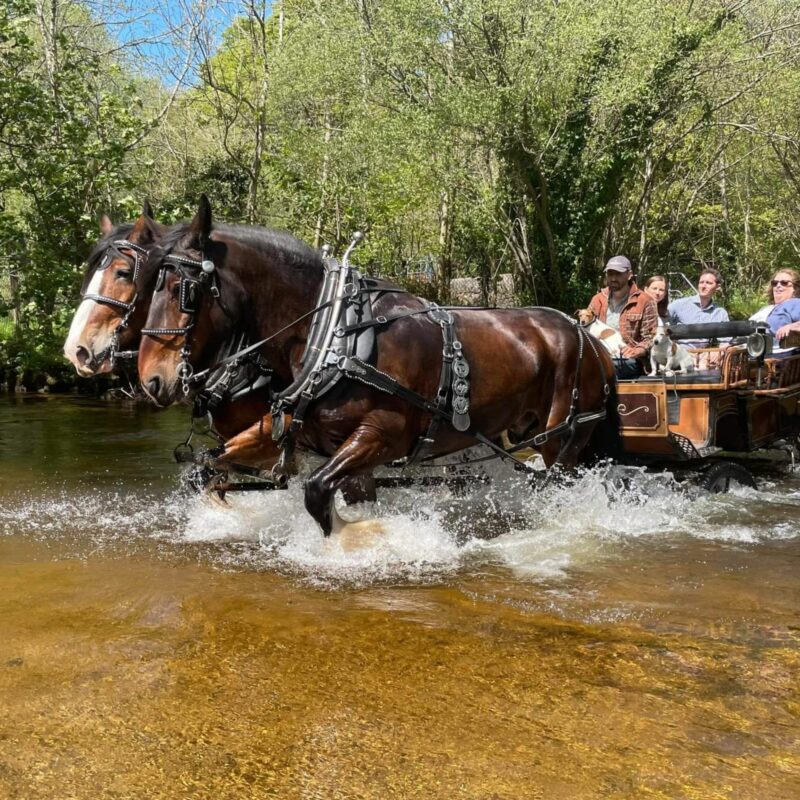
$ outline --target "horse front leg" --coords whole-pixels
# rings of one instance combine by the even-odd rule
[[[187,484],[197,492],[209,494],[213,498],[217,496],[223,501],[230,471],[253,475],[270,470],[277,462],[281,454],[280,448],[272,441],[271,434],[272,423],[271,416],[267,415],[263,419],[225,441],[221,446],[200,453],[194,458],[195,466],[186,478]],[[293,463],[288,469],[293,472]]]
[[[386,437],[378,430],[370,426],[362,426],[353,433],[327,462],[310,475],[305,484],[305,506],[310,515],[316,520],[326,537],[330,535],[334,527],[336,516],[333,504],[335,492],[346,483],[352,486],[352,479],[356,476],[370,472],[377,466],[402,455],[398,450],[397,444],[391,445]]]
[[[239,464],[264,470],[270,469],[275,465],[281,454],[280,448],[271,438],[272,424],[272,416],[267,414],[264,418],[225,442],[222,451],[215,454],[213,461],[210,466],[217,469],[228,470],[232,465]]]

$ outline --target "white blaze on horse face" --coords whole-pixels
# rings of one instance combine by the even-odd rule
[[[92,312],[97,306],[94,300],[84,299],[80,304],[73,319],[64,347],[64,355],[75,367],[79,374],[84,375],[93,374],[93,370],[86,368],[78,359],[78,348],[82,347],[93,356],[95,351],[93,347],[94,343],[88,341],[86,329],[91,317]],[[94,273],[86,290],[86,294],[99,294],[105,272],[99,270]],[[102,351],[106,344],[98,349]]]

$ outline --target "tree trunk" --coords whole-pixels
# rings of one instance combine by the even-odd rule
[[[256,125],[254,133],[255,139],[253,152],[249,174],[249,179],[248,196],[246,210],[246,215],[248,223],[252,225],[257,222],[258,201],[258,192],[260,180],[265,124],[263,111],[257,115]]]
[[[21,304],[19,294],[19,278],[17,272],[12,268],[9,274],[9,284],[11,304],[10,315],[13,325],[15,334],[22,321]]]
[[[320,194],[319,209],[315,226],[314,241],[314,248],[319,249],[322,243],[325,209],[327,194],[326,185],[328,180],[329,164],[329,156],[328,145],[331,139],[332,133],[332,128],[328,111],[326,111],[323,118],[324,134],[324,148],[322,166],[320,178]]]
[[[640,278],[643,276],[647,259],[647,226],[651,192],[650,189],[653,171],[653,162],[649,151],[645,158],[644,187],[644,193],[641,206],[641,221],[639,251],[639,259],[638,274]]]
[[[59,33],[58,0],[36,0],[36,13],[42,40],[42,51],[47,81],[56,111],[60,111],[61,107],[58,76],[59,72],[59,53],[58,49]],[[60,115],[56,114],[54,127],[57,141],[60,141]]]
[[[437,279],[439,297],[444,298],[450,297],[450,283],[452,275],[452,261],[450,252],[451,234],[451,211],[448,191],[443,191],[440,196],[439,213],[439,231],[438,242],[440,255]]]

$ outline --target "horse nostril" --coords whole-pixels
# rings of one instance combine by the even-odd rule
[[[158,376],[154,376],[147,382],[147,386],[148,392],[153,398],[157,399],[159,396],[161,388],[161,381]]]
[[[88,349],[82,346],[78,346],[75,353],[76,359],[81,366],[86,366],[91,360],[91,355]]]

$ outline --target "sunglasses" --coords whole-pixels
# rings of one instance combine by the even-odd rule
[[[780,286],[785,287],[792,286],[794,285],[793,281],[784,279],[780,279],[771,281],[771,286],[774,287]]]

